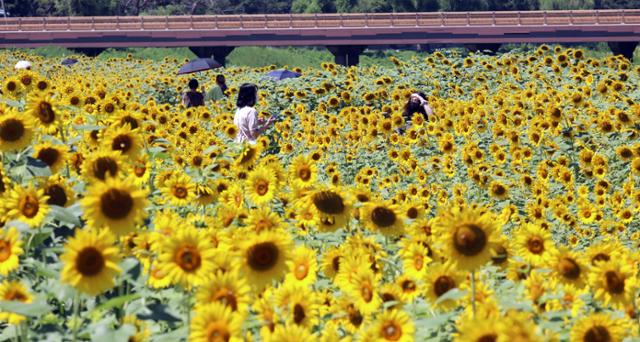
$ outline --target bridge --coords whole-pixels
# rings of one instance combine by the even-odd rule
[[[223,63],[235,46],[325,46],[334,54],[336,63],[347,65],[358,64],[360,55],[367,46],[380,45],[445,43],[450,44],[463,44],[473,50],[487,49],[496,50],[502,43],[558,43],[607,42],[614,53],[632,59],[634,49],[640,40],[640,9],[614,10],[492,12],[445,12],[411,13],[242,15],[87,17],[32,17],[0,18],[0,48],[29,48],[53,45],[76,49],[94,55],[109,47],[188,47],[199,57],[212,57]]]

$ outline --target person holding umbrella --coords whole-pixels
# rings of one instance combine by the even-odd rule
[[[257,101],[257,93],[258,89],[255,84],[246,83],[241,85],[236,102],[237,108],[234,118],[234,124],[238,127],[238,132],[235,139],[235,142],[240,143],[247,142],[251,144],[255,144],[257,139],[276,119],[272,116],[266,120],[258,118],[258,113],[254,107]]]
[[[204,93],[197,91],[199,84],[196,79],[191,79],[188,84],[189,91],[185,92],[182,98],[182,104],[187,108],[200,106],[204,106]]]

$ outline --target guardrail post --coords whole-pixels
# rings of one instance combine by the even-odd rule
[[[169,23],[168,16],[165,16],[165,30],[169,30]]]
[[[492,13],[492,26],[496,26],[496,13],[494,10]]]
[[[243,20],[242,15],[242,14],[239,15],[240,21],[240,29],[244,29],[244,24],[242,18]]]
[[[546,9],[543,13],[543,21],[544,25],[548,25],[548,21],[547,12]]]
[[[67,16],[67,31],[70,31],[71,29],[70,16]]]
[[[289,17],[289,27],[290,29],[293,28],[293,16],[290,12]]]
[[[517,12],[518,26],[521,26],[521,12],[519,11]]]
[[[625,9],[620,10],[622,11],[622,24],[626,24]]]
[[[94,31],[95,31],[95,18],[93,15],[91,18],[91,30]]]
[[[570,25],[573,25],[574,24],[573,19],[573,12],[571,9],[569,12],[569,21]]]
[[[414,26],[419,27],[419,16],[417,12],[415,13],[416,25]]]
[[[595,25],[599,25],[600,24],[599,15],[599,10],[595,10],[595,14],[596,20]]]
[[[190,15],[190,30],[193,30],[194,28],[194,26],[193,15]]]
[[[368,14],[366,13],[363,15],[365,16],[364,23],[364,27],[368,27]]]
[[[470,12],[467,11],[466,14],[466,26],[470,26]]]
[[[46,30],[47,24],[46,17],[42,17],[43,26],[43,30],[47,31]]]
[[[318,25],[317,13],[314,13],[314,27],[316,28],[320,27]]]
[[[269,28],[268,25],[268,17],[265,13],[264,18],[264,29],[268,29]]]
[[[214,17],[214,21],[215,29],[219,29],[219,26],[218,15],[215,15]],[[193,27],[193,22],[192,20],[192,30],[194,26]],[[193,15],[192,17],[191,15],[192,19],[193,20]]]
[[[444,12],[440,12],[441,22],[441,26],[445,26],[445,16]]]
[[[22,31],[22,25],[21,21],[22,23],[22,19],[20,16],[18,19],[18,31]]]
[[[116,16],[116,31],[119,31],[120,30],[119,25],[119,16]]]
[[[140,29],[141,31],[144,30],[144,18],[142,15],[140,18]]]
[[[394,15],[392,12],[390,15],[390,27],[394,27]]]

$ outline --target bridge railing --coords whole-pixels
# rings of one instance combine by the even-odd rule
[[[259,15],[209,15],[187,16],[150,16],[134,17],[130,16],[100,17],[48,17],[0,18],[0,32],[86,31],[185,30],[264,29],[351,28],[418,27],[509,26],[616,25],[640,24],[640,9],[620,10],[535,11],[509,12],[440,12],[418,13],[357,13],[335,14],[281,14]]]

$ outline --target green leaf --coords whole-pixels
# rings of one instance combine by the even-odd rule
[[[88,131],[99,130],[105,128],[105,126],[95,125],[73,125],[73,128],[76,130],[90,130]]]
[[[9,312],[31,317],[37,317],[45,314],[51,312],[51,307],[47,304],[45,300],[40,299],[30,303],[26,303],[15,301],[0,301],[0,311]]]
[[[101,304],[92,311],[92,315],[101,311],[107,311],[111,309],[121,307],[128,302],[141,298],[141,296],[138,292],[134,294],[126,295],[113,298]]]
[[[92,334],[91,341],[96,342],[126,341],[135,334],[136,330],[134,326],[129,324],[125,324],[116,330],[110,330],[103,326],[102,329],[99,329]]]
[[[162,334],[154,336],[152,336],[151,341],[156,342],[173,342],[182,340],[186,340],[187,338],[188,331],[186,326],[185,326],[166,334]]]
[[[61,222],[71,224],[75,226],[80,227],[82,224],[78,216],[74,215],[72,211],[66,208],[55,205],[50,205],[52,217]]]

